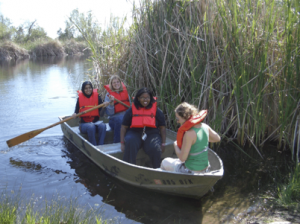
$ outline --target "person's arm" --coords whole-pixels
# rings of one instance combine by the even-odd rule
[[[103,117],[106,110],[105,107],[107,107],[109,104],[109,102],[103,102],[102,98],[99,96],[98,97],[98,101],[99,105],[102,104],[104,104],[104,106],[99,108],[99,116],[102,117]]]
[[[159,126],[160,132],[160,133],[162,140],[161,148],[162,154],[165,150],[166,138],[166,127],[164,126]]]
[[[114,96],[109,96],[108,92],[105,96],[105,98],[104,102],[109,102],[108,106],[106,108],[106,113],[109,117],[110,116],[114,114],[114,101],[109,98],[111,98]]]
[[[195,142],[196,134],[194,131],[190,130],[184,133],[183,141],[181,149],[178,147],[177,142],[176,140],[174,143],[174,147],[176,154],[181,161],[184,162],[185,162],[188,157],[191,147]]]
[[[131,99],[129,94],[128,93],[128,98],[131,106]]]
[[[79,98],[77,98],[77,100],[74,113],[73,112],[72,117],[75,117],[78,112],[79,114]]]
[[[123,125],[121,125],[120,135],[121,149],[123,153],[125,150],[125,144],[124,139],[125,141],[125,135],[127,131],[127,129],[130,127]]]
[[[209,142],[215,143],[213,142],[219,142],[221,139],[219,135],[211,128],[209,128],[211,127],[207,125],[209,132]]]
[[[131,125],[132,117],[132,110],[130,107],[125,113],[123,118],[121,127],[120,134],[121,149],[124,153],[125,150],[125,136],[128,129]]]
[[[157,120],[156,124],[160,130],[161,140],[162,138],[162,143],[161,147],[162,153],[165,151],[166,135],[166,124],[164,115],[162,111],[158,108],[157,107],[156,118],[156,122]]]

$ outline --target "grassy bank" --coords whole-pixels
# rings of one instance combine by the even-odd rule
[[[5,42],[1,44],[0,45],[0,61],[5,61],[21,59],[25,59],[30,58],[30,56],[29,51],[23,48],[22,48],[15,44],[11,42]]]
[[[3,190],[0,197],[0,223],[5,224],[13,224],[17,223],[28,224],[34,224],[38,223],[42,224],[48,224],[52,223],[63,224],[67,223],[74,224],[99,224],[108,223],[107,221],[101,219],[101,213],[100,209],[86,208],[78,205],[77,201],[73,199],[63,199],[57,195],[49,201],[45,199],[43,202],[38,204],[36,199],[35,199],[34,195],[29,199],[25,201],[21,199],[20,194],[20,190],[17,194],[13,191],[9,192]]]
[[[19,45],[12,42],[5,42],[0,45],[0,61],[14,60],[32,58],[38,57],[59,56],[59,57],[67,55],[83,55],[81,54],[89,55],[91,52],[89,48],[87,48],[87,44],[84,42],[78,42],[74,40],[69,40],[62,42],[55,40],[48,39],[46,40],[37,40],[33,42],[28,42]]]
[[[278,205],[291,210],[294,211],[294,210],[299,212],[300,210],[300,165],[298,164],[288,177],[283,178],[284,182],[278,186],[278,197],[276,201]]]

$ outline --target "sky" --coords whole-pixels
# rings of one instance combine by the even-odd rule
[[[87,13],[88,11],[92,11],[92,13],[99,22],[99,23],[103,25],[108,22],[111,14],[123,18],[126,14],[129,22],[131,19],[131,13],[133,6],[133,0],[0,0],[0,14],[7,18],[9,18],[13,26],[18,26],[28,21],[32,22],[35,20],[38,25],[44,29],[49,37],[53,38],[57,38],[57,32],[61,27],[64,31],[66,21],[73,10],[77,8],[80,13]]]

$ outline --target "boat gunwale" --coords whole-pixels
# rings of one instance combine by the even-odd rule
[[[161,173],[163,173],[176,176],[184,176],[195,177],[192,179],[199,177],[203,178],[204,177],[222,177],[217,179],[221,179],[224,174],[223,162],[220,158],[213,150],[209,148],[209,149],[214,155],[217,158],[220,165],[220,169],[219,170],[215,170],[207,173],[191,174],[187,173],[178,173],[170,171],[155,169],[148,167],[141,166],[129,163],[122,160],[102,151],[95,146],[90,143],[89,141],[79,134],[73,130],[71,126],[66,122],[64,122],[60,125],[66,125],[70,131],[85,142],[95,151],[110,158],[111,159],[121,163],[122,164],[128,167],[130,167],[130,169],[137,169],[144,170],[148,172]],[[71,141],[73,145],[77,148],[82,152],[98,166],[105,172],[109,173],[98,164],[92,157],[88,155],[82,150],[72,141]],[[61,120],[67,116],[60,116],[59,119]],[[105,144],[107,145],[111,145],[118,144],[120,143],[113,143],[109,144]],[[120,179],[120,176],[116,178]],[[66,138],[69,140],[71,139]]]

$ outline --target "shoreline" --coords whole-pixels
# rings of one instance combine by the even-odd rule
[[[83,55],[87,56],[91,55],[91,51],[86,45],[85,43],[73,40],[65,42],[61,42],[57,40],[51,40],[49,41],[32,43],[30,46],[26,46],[19,45],[13,42],[5,42],[0,45],[0,62],[18,61],[19,60],[31,59],[47,57],[54,57],[75,56],[83,56]]]

